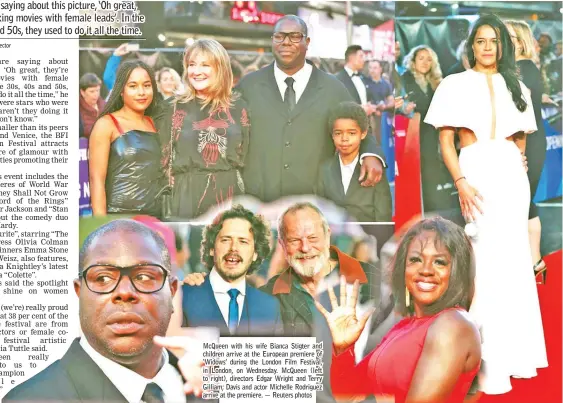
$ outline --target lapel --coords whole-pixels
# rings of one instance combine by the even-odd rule
[[[348,190],[345,196],[346,200],[350,199],[357,188],[361,187],[361,186],[358,180],[361,168],[360,161],[358,160],[348,187]]]
[[[273,294],[278,297],[287,316],[291,316],[291,321],[292,323],[297,316],[301,316],[307,324],[312,324],[313,318],[312,313],[309,308],[306,298],[305,292],[297,289],[292,290],[293,284],[293,277],[296,276],[291,267],[290,267],[278,277],[274,285]]]
[[[317,100],[322,97],[321,90],[323,87],[323,83],[319,78],[320,74],[319,70],[313,65],[312,65],[313,69],[311,75],[304,91],[292,112],[291,113],[287,110],[276,82],[274,71],[274,62],[265,68],[265,78],[261,84],[263,91],[264,97],[272,106],[274,108],[286,118],[293,119],[310,108],[308,107]],[[306,63],[313,64],[308,61],[307,60]]]
[[[331,177],[335,179],[337,183],[333,185],[335,189],[337,189],[340,200],[344,200],[346,196],[342,182],[342,175],[340,167],[340,161],[338,153],[335,153],[330,168],[330,173]]]
[[[251,335],[250,320],[250,316],[255,316],[251,314],[250,310],[253,310],[253,304],[248,301],[252,298],[251,295],[252,289],[246,283],[246,293],[242,309],[243,309],[240,321],[236,331],[236,335]]]
[[[354,98],[355,102],[361,104],[361,102],[360,97],[356,88],[351,78],[346,71],[346,70],[343,69],[340,73],[341,82],[343,82],[343,83],[350,93],[353,98]]]
[[[227,323],[226,324],[215,297],[214,292],[211,285],[209,280],[209,276],[206,276],[203,286],[204,286],[205,296],[203,301],[208,301],[208,310],[204,319],[208,319],[214,323],[220,324],[220,334],[230,334]]]
[[[320,79],[321,74],[319,70],[313,64],[308,61],[305,62],[311,64],[313,69],[311,75],[303,93],[300,98],[292,112],[290,114],[290,119],[293,119],[299,115],[303,112],[309,110],[310,105],[321,98],[322,98],[323,94],[322,93],[323,83]]]
[[[80,401],[88,401],[119,402],[128,403],[124,397],[102,371],[82,348],[79,344],[79,340],[77,337],[73,342],[70,348],[61,360],[61,364],[65,368],[70,379],[74,386]]]
[[[225,335],[229,334],[229,330],[218,305],[212,288],[209,279],[209,275],[208,275],[201,286],[188,286],[183,291],[190,293],[187,307],[189,311],[188,318],[188,326],[202,326],[202,323],[209,324],[219,327],[221,335]]]
[[[286,119],[289,115],[289,112],[287,111],[278,87],[277,84],[274,73],[274,62],[265,68],[263,81],[261,83],[261,87],[263,91],[264,99],[272,105],[273,110],[279,111]]]

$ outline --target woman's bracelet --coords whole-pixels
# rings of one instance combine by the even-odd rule
[[[457,186],[457,182],[463,179],[467,179],[463,176],[461,177],[460,177],[454,181],[454,186],[457,190],[458,189]]]

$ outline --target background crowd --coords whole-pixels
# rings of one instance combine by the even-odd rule
[[[347,46],[344,53],[344,67],[334,77],[324,72],[319,61],[306,61],[306,53],[311,42],[305,22],[295,15],[279,19],[272,36],[272,49],[276,61],[239,79],[231,57],[220,43],[214,40],[200,39],[187,46],[182,57],[183,68],[181,81],[170,67],[161,68],[153,77],[152,68],[140,60],[135,65],[132,58],[120,63],[120,58],[136,47],[126,43],[116,49],[106,63],[103,82],[109,92],[107,106],[100,113],[101,83],[91,72],[84,75],[93,78],[84,85],[94,85],[81,90],[81,97],[92,92],[90,103],[81,110],[81,128],[90,128],[91,117],[98,116],[98,126],[87,136],[90,159],[89,188],[92,194],[92,210],[95,215],[127,212],[125,200],[151,195],[151,204],[138,200],[131,202],[131,212],[159,215],[153,207],[163,192],[146,190],[147,182],[163,187],[166,180],[172,190],[171,215],[179,219],[197,217],[213,207],[246,193],[267,202],[289,195],[316,194],[331,200],[348,211],[351,219],[367,222],[390,222],[392,218],[392,196],[389,183],[394,177],[385,160],[393,161],[392,148],[379,145],[392,142],[388,137],[382,140],[382,133],[389,134],[394,103],[392,85],[385,76],[382,61],[373,60],[366,66],[366,52],[358,45]],[[122,167],[115,159],[134,161],[139,147],[121,139],[135,136],[132,132],[147,132],[145,120],[152,126],[162,149],[163,179],[154,172],[147,176],[141,173],[149,170],[149,164],[138,168],[132,163]],[[158,92],[125,97],[136,69],[142,69]],[[145,104],[141,117],[135,118],[129,113],[140,100]],[[334,155],[336,165],[321,176],[321,165]],[[282,98],[263,89],[273,84],[272,70]],[[138,139],[135,143],[144,148],[155,148],[150,138]],[[336,110],[343,101],[356,102],[362,109],[347,108]],[[332,181],[343,182],[341,193],[330,193]],[[342,129],[338,124],[351,119],[355,128]],[[125,124],[129,130],[122,130],[123,122],[136,121],[134,125]],[[119,142],[128,143],[130,150],[120,147]],[[136,178],[148,178],[143,186]],[[310,133],[307,137],[299,136],[302,132]],[[299,79],[293,89],[294,76]],[[273,126],[280,134],[272,133]],[[89,130],[81,130],[86,137]]]

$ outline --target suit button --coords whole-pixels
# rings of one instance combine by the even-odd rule
[[[288,125],[291,125],[292,123],[291,119],[290,121],[289,119],[287,122]]]
[[[288,140],[286,143],[285,141],[285,146],[288,147],[290,146],[290,142]]]
[[[289,165],[288,164],[284,164],[284,169],[287,169],[285,170],[289,169]]]

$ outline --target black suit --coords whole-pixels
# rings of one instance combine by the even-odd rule
[[[2,402],[31,402],[35,401],[74,402],[89,402],[128,403],[124,397],[80,345],[78,337],[71,345],[69,349],[61,359],[56,361],[44,370],[12,390],[3,398]],[[170,363],[174,365],[175,360],[173,355],[169,353]]]
[[[337,73],[335,75],[345,86],[356,103],[362,104],[360,96],[350,76],[347,71],[343,69]],[[374,100],[370,93],[368,86],[367,79],[360,74],[359,76],[363,83],[366,89],[366,98],[367,102],[371,102],[374,103]]]
[[[421,178],[423,197],[423,206],[425,212],[450,210],[458,208],[459,204],[457,193],[453,191],[453,185],[451,177],[442,157],[439,140],[439,133],[433,126],[424,122],[434,94],[434,91],[428,83],[425,93],[418,84],[412,72],[407,71],[402,75],[405,91],[410,94],[408,101],[416,103],[415,113],[420,113],[420,147],[421,169]]]
[[[357,163],[346,194],[343,186],[339,155],[335,154],[331,159],[322,164],[316,191],[319,196],[325,198],[346,209],[349,215],[355,220],[363,222],[388,222],[392,221],[392,204],[390,188],[386,175],[382,175],[381,181],[377,183],[375,187],[362,187],[359,182],[360,168],[360,164]]]
[[[321,163],[334,154],[334,147],[328,125],[329,110],[341,102],[352,100],[346,88],[333,76],[313,67],[312,73],[304,92],[291,112],[284,103],[274,76],[274,63],[246,76],[239,83],[238,88],[249,107],[251,128],[250,143],[243,176],[247,193],[258,197],[267,202],[289,195],[300,195],[313,193]],[[374,138],[368,138],[362,142],[362,152],[383,155]]]

